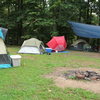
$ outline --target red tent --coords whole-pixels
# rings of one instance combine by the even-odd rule
[[[47,46],[53,49],[54,50],[60,51],[65,50],[65,49],[67,46],[67,44],[64,36],[56,36],[58,37],[53,37],[47,44]]]

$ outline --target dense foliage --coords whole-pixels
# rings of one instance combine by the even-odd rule
[[[56,36],[63,35],[65,36],[69,43],[71,43],[72,40],[76,38],[71,30],[69,24],[66,22],[69,20],[86,23],[99,25],[100,23],[100,1],[97,2],[97,0],[0,0],[0,26],[5,27],[6,27],[9,29],[9,33],[6,40],[6,43],[11,44],[21,44],[25,38],[26,39],[27,39],[31,37],[35,37],[45,42],[47,42],[52,36]]]

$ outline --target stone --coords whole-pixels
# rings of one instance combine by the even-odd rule
[[[91,79],[87,77],[86,77],[83,79],[90,81]]]
[[[80,79],[84,79],[85,77],[85,75],[80,74],[76,74],[76,78]]]
[[[98,77],[97,76],[93,76],[89,79],[93,80],[97,80]]]
[[[77,78],[78,79],[87,80],[91,81],[89,80],[100,80],[100,74],[94,71],[88,71],[74,70],[71,70],[67,71],[65,74],[64,72],[64,77],[65,75],[66,79],[72,78],[70,79],[76,79]]]

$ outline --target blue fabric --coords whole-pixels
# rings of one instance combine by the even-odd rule
[[[70,24],[75,34],[81,37],[92,38],[100,38],[100,26],[91,25],[87,24],[78,23],[74,22],[69,22],[71,21],[67,22]]]
[[[3,40],[4,38],[1,28],[0,30],[0,36]]]
[[[45,52],[51,53],[53,51],[51,50],[53,49],[49,48],[44,49],[47,51]]]
[[[69,53],[71,51],[59,51],[57,52],[51,52],[54,53]]]
[[[0,64],[0,68],[8,68],[12,67],[11,64]]]
[[[60,51],[57,53],[69,53],[71,51]]]

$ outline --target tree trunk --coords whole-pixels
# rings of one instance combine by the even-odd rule
[[[89,16],[89,4],[90,0],[88,0],[87,4],[88,2],[87,7],[87,14],[86,23],[89,24],[90,23]]]
[[[23,29],[22,22],[23,24],[22,19],[20,19],[17,23],[17,44],[19,45],[21,42],[21,37],[23,33]],[[17,7],[18,13],[18,17],[22,15],[21,14],[23,10],[23,0],[17,0],[18,8]],[[18,12],[22,11],[21,12],[21,13]]]

